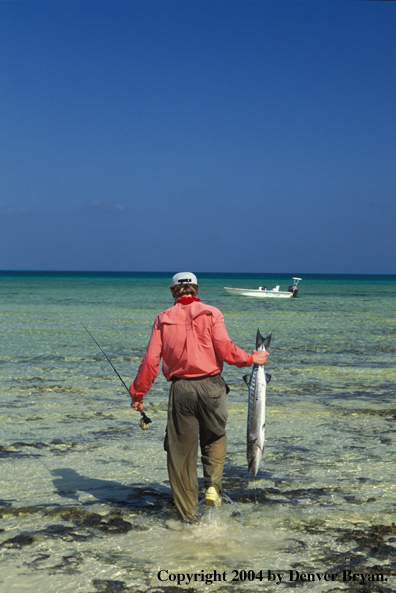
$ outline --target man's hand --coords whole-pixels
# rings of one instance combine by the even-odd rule
[[[143,412],[143,405],[142,401],[138,401],[134,402],[132,399],[131,407],[135,410],[141,413]]]
[[[268,355],[269,357],[269,352],[265,351],[256,351],[256,349],[253,353],[253,363],[258,365],[262,365],[266,364],[267,360]]]

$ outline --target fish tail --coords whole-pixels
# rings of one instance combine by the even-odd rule
[[[263,345],[266,350],[267,350],[270,344],[272,335],[272,331],[265,339],[261,334],[259,329],[258,327],[256,338],[256,349],[258,349]]]

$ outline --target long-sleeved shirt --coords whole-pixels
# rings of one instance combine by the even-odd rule
[[[129,390],[134,401],[141,401],[143,395],[149,391],[159,372],[159,365],[162,357],[162,371],[168,382],[173,376],[188,378],[219,374],[223,368],[223,362],[240,367],[253,365],[253,355],[248,353],[234,345],[226,330],[223,316],[220,310],[212,306],[201,303],[198,298],[182,298],[181,302],[177,302],[174,306],[159,314],[154,323],[149,343],[136,377]]]

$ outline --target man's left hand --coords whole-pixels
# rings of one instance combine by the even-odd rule
[[[258,365],[262,365],[266,364],[267,360],[268,355],[269,357],[269,352],[265,351],[256,351],[256,349],[253,353],[253,363]]]

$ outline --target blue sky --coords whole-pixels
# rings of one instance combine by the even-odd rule
[[[396,274],[396,6],[395,2],[295,1],[144,1],[24,1],[0,3],[0,270],[178,271],[185,268],[196,272],[343,273]]]

